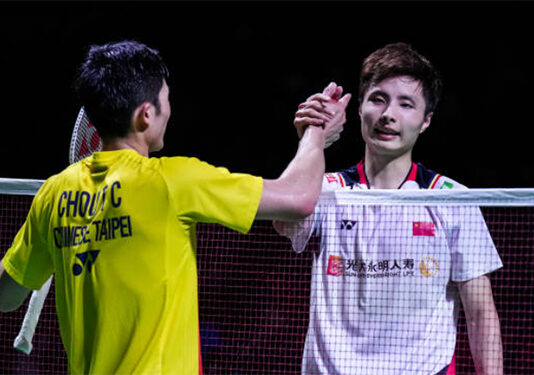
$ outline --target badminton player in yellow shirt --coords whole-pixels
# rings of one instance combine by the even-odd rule
[[[148,153],[162,149],[165,130],[171,112],[167,82],[168,70],[157,51],[134,40],[91,47],[77,75],[75,88],[85,109],[103,140],[103,149],[49,178],[36,195],[26,221],[0,264],[0,310],[9,311],[20,306],[31,289],[39,289],[51,274],[55,274],[55,297],[61,336],[68,358],[70,374],[197,374],[202,373],[199,346],[195,226],[197,222],[218,223],[241,232],[247,232],[255,219],[289,219],[302,218],[312,213],[320,192],[324,168],[324,147],[338,137],[345,120],[345,109],[351,94],[342,97],[342,88],[331,83],[324,92],[335,99],[329,105],[330,113],[306,129],[294,158],[278,179],[269,180],[254,176],[233,173],[189,157],[150,158]]]

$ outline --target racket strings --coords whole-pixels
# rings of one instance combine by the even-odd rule
[[[102,150],[102,144],[101,139],[96,129],[90,121],[82,107],[78,115],[72,135],[69,156],[69,162],[72,164],[90,155],[94,152]]]

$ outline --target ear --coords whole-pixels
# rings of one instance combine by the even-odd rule
[[[420,132],[419,132],[420,134],[424,132],[429,126],[431,122],[431,119],[433,115],[433,112],[429,112],[425,117],[425,119],[421,128]]]
[[[141,133],[145,131],[149,128],[152,115],[150,111],[152,105],[148,102],[144,102],[137,107],[134,112],[132,120],[133,130],[136,132],[141,132]]]

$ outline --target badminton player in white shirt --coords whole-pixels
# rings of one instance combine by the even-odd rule
[[[275,228],[290,239],[296,252],[303,251],[313,232],[321,236],[320,250],[314,257],[310,306],[310,318],[303,356],[302,374],[433,375],[453,374],[458,310],[461,302],[465,311],[470,347],[477,374],[503,374],[502,346],[499,320],[493,299],[491,284],[487,274],[503,267],[479,208],[424,207],[342,206],[319,204],[313,214],[301,222],[274,222]],[[441,82],[439,75],[430,62],[406,43],[389,44],[373,53],[363,62],[359,89],[361,132],[366,145],[363,160],[347,170],[325,174],[322,191],[344,189],[421,189],[466,188],[455,181],[412,161],[412,150],[420,134],[427,129],[440,96]],[[317,93],[299,106],[294,122],[300,136],[304,127],[317,121],[324,105],[331,98]]]

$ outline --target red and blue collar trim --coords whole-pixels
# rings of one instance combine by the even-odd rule
[[[431,189],[435,187],[441,175],[425,167],[421,164],[412,162],[411,167],[400,187],[408,181],[414,181],[423,189]],[[369,181],[365,173],[365,166],[363,158],[360,162],[353,167],[336,173],[337,175],[341,176],[345,185],[350,186],[356,184],[364,185],[370,189]]]
[[[362,160],[357,164],[356,169],[358,174],[359,182],[360,184],[365,185],[369,188],[370,188],[369,180],[368,179],[365,172],[364,161],[365,160]],[[407,175],[403,181],[400,185],[399,188],[405,183],[408,181],[417,181],[418,164],[412,162],[411,168],[410,169]]]

